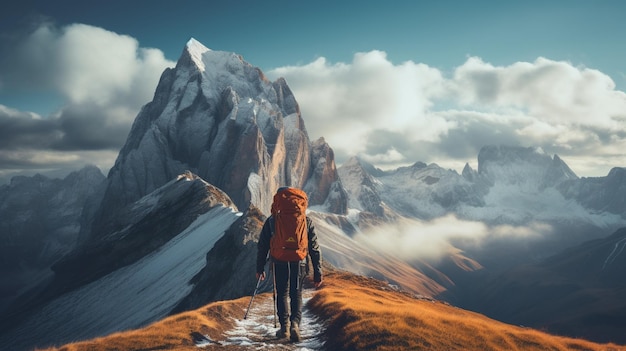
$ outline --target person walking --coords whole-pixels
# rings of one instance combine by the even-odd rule
[[[258,243],[256,274],[257,281],[266,279],[265,266],[269,252],[270,261],[273,268],[277,310],[280,328],[275,335],[279,338],[288,338],[292,341],[301,341],[300,324],[302,316],[302,290],[304,281],[309,272],[309,257],[312,265],[315,287],[319,288],[322,282],[322,271],[321,266],[322,256],[314,226],[310,218],[305,214],[308,204],[308,200],[305,192],[299,189],[290,187],[281,187],[274,196],[272,206],[272,214],[264,223]]]

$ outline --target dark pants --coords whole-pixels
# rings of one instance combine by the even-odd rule
[[[306,266],[298,262],[280,262],[276,261],[274,264],[274,270],[277,295],[276,303],[278,316],[280,324],[284,325],[287,320],[300,324],[302,314],[301,310],[302,306],[302,288],[306,272]]]

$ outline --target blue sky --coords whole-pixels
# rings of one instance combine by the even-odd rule
[[[546,152],[560,155],[579,176],[603,176],[614,166],[625,166],[626,106],[626,47],[624,43],[626,3],[621,1],[315,1],[110,1],[93,4],[82,1],[34,1],[13,1],[11,10],[0,13],[0,141],[0,183],[14,175],[60,170],[60,174],[92,162],[108,172],[140,107],[151,100],[160,72],[174,64],[190,36],[212,49],[236,52],[273,79],[284,76],[300,104],[311,139],[324,137],[334,149],[339,163],[354,154],[385,168],[422,161],[460,170],[467,161],[475,167],[477,153],[482,144],[508,144],[540,147]],[[381,86],[378,92],[370,91],[372,86]],[[329,97],[328,91],[342,92]]]

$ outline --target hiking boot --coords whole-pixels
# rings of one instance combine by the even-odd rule
[[[289,338],[290,336],[288,325],[289,324],[282,324],[280,329],[276,332],[276,337],[281,339],[284,338]]]
[[[290,340],[294,342],[298,342],[301,341],[301,337],[298,323],[292,321],[291,327],[290,330]]]

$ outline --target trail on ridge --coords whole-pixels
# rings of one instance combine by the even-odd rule
[[[323,325],[311,311],[307,308],[306,303],[314,293],[314,289],[304,289],[303,294],[303,314],[300,326],[302,341],[294,343],[286,339],[277,339],[275,334],[279,326],[278,322],[274,328],[274,316],[273,299],[271,294],[264,294],[256,296],[248,314],[247,319],[243,320],[243,315],[234,321],[235,327],[225,332],[223,341],[216,341],[204,336],[196,339],[196,347],[201,348],[209,348],[214,345],[219,345],[227,350],[281,350],[304,351],[319,351],[323,350],[322,334],[324,329]]]

